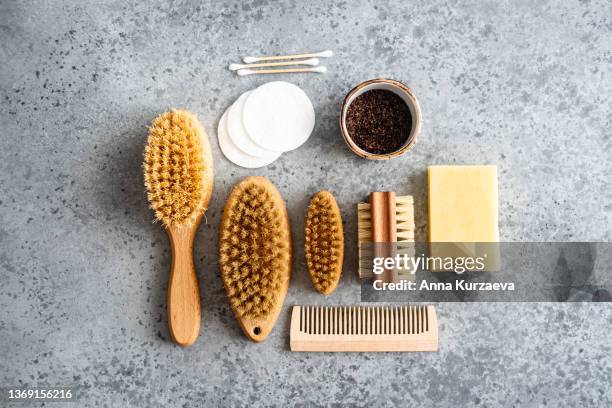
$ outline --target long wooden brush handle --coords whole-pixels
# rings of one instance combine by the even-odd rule
[[[374,246],[374,257],[395,257],[394,245],[397,240],[396,205],[396,197],[395,192],[373,192],[370,194],[372,233],[372,242]],[[389,269],[385,268],[385,271],[382,277],[383,282],[396,282],[398,278],[397,273],[397,269],[393,268]]]
[[[200,293],[198,281],[193,261],[193,243],[195,235],[196,226],[169,227],[168,231],[172,248],[172,264],[168,287],[167,305],[169,328],[173,340],[180,346],[188,346],[194,343],[199,334],[201,318]]]

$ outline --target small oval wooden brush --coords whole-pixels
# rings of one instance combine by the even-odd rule
[[[263,341],[271,331],[280,313],[288,288],[291,274],[292,242],[288,215],[284,201],[280,193],[270,181],[263,177],[248,177],[235,186],[226,203],[221,224],[219,244],[221,277],[233,312],[246,337],[257,342]]]
[[[308,209],[305,225],[305,253],[307,266],[313,285],[318,292],[325,294],[331,294],[337,287],[342,271],[344,252],[344,241],[342,219],[340,210],[334,197],[329,191],[320,191],[313,196]]]
[[[148,140],[144,155],[144,178],[150,204],[155,213],[156,219],[162,223],[170,239],[172,251],[172,263],[168,286],[167,303],[169,330],[173,340],[181,346],[193,345],[199,334],[201,317],[199,284],[193,261],[193,243],[198,227],[210,201],[213,185],[213,159],[207,136],[204,129],[194,114],[184,110],[171,110],[155,118],[149,130]]]

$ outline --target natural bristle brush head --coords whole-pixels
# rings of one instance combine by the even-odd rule
[[[314,195],[309,205],[305,227],[305,250],[307,267],[313,284],[316,290],[324,294],[330,294],[336,289],[341,275],[344,255],[344,241],[342,220],[340,210],[333,195],[327,191],[320,191]]]
[[[210,199],[212,187],[212,159],[206,160],[210,152],[205,131],[195,115],[185,110],[171,110],[160,115],[154,119],[149,129],[148,140],[144,155],[144,178],[150,204],[155,213],[155,217],[166,226],[188,224],[192,223],[206,208]]]
[[[262,177],[248,177],[235,186],[228,199],[224,210],[220,233],[220,266],[221,276],[233,311],[243,331],[252,341],[263,341],[272,329],[278,316],[287,291],[291,272],[291,236],[288,216],[284,201],[278,191],[270,181]]]

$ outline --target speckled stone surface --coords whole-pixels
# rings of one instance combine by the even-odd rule
[[[304,266],[302,229],[306,203],[319,188],[333,189],[345,216],[348,248],[355,248],[356,204],[371,190],[383,188],[416,195],[419,237],[425,237],[425,169],[429,164],[490,163],[499,165],[501,235],[507,241],[610,241],[612,237],[612,7],[608,1],[432,1],[278,2],[146,1],[0,1],[0,328],[0,386],[78,386],[81,407],[227,406],[252,405],[289,406],[361,405],[376,406],[612,406],[612,306],[605,304],[439,304],[440,352],[425,354],[297,354],[288,352],[289,305],[306,303],[353,304],[359,301],[355,251],[349,250],[339,291],[327,300],[314,293]],[[190,349],[177,348],[169,340],[165,314],[165,289],[170,260],[168,240],[159,225],[153,224],[144,193],[141,160],[148,124],[156,114],[172,106],[189,108],[198,114],[210,134],[216,167],[215,190],[211,207],[197,237],[196,261],[202,287],[203,313],[201,339]],[[285,311],[265,344],[248,343],[232,317],[218,273],[217,232],[223,203],[233,183],[250,174],[267,175],[287,199],[295,242],[295,266]],[[241,93],[270,79],[284,79],[300,85],[312,99],[318,116],[314,135],[301,149],[288,153],[268,168],[253,171],[237,168],[223,158],[216,142],[216,124],[224,110]],[[419,141],[408,155],[390,162],[372,162],[357,158],[342,144],[337,121],[341,98],[356,83],[380,75],[408,83],[421,101],[424,121]],[[245,55],[328,49],[336,51],[326,75],[238,78],[225,68]]]

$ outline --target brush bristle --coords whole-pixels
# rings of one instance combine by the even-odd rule
[[[305,228],[305,251],[308,270],[315,289],[321,293],[328,294],[335,290],[342,271],[344,252],[344,244],[342,220],[338,206],[335,199],[329,191],[320,191],[312,198],[308,210]]]
[[[249,177],[236,185],[230,195],[224,211],[220,234],[220,265],[221,273],[231,306],[238,317],[260,318],[267,316],[277,305],[280,300],[281,288],[286,285],[290,275],[291,261],[291,237],[287,213],[283,199],[273,184],[263,177]]]
[[[160,115],[154,119],[149,129],[148,140],[144,155],[144,177],[150,205],[155,213],[155,217],[166,226],[181,224],[187,224],[192,221],[198,209],[198,205],[204,197],[203,182],[206,175],[206,164],[204,158],[204,144],[203,140],[206,136],[203,129],[196,116],[188,111],[180,110],[171,110]]]

